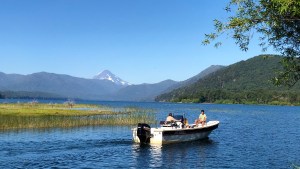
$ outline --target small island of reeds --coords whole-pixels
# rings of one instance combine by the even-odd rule
[[[147,110],[135,107],[113,108],[99,105],[77,104],[72,103],[68,102],[61,104],[57,104],[49,103],[49,104],[33,102],[27,103],[4,103],[0,104],[0,130],[22,129],[37,128],[64,128],[86,126],[98,126],[105,125],[118,126],[116,125],[122,126],[126,125],[130,126],[135,125],[140,122],[150,123],[156,123],[155,114],[151,110]]]

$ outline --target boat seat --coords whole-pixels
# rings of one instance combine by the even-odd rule
[[[177,124],[173,122],[169,121],[160,121],[160,125],[163,127],[177,127]]]
[[[173,122],[167,121],[160,121],[160,125],[171,125],[172,123]]]

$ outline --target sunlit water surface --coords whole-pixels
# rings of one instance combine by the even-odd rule
[[[117,102],[92,102],[95,104],[103,104],[116,107],[133,106],[152,109],[157,115],[157,120],[164,120],[166,115],[170,112],[177,114],[184,113],[191,123],[199,114],[201,109],[205,109],[209,120],[220,120],[219,128],[212,132],[208,139],[197,141],[164,145],[141,145],[133,143],[131,139],[131,127],[111,127],[107,126],[74,128],[70,129],[24,130],[0,132],[0,168],[292,168],[291,166],[300,164],[300,107],[280,106],[229,105],[201,104],[185,104],[151,103]]]

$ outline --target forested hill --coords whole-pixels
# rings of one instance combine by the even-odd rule
[[[296,84],[293,88],[279,87],[274,86],[270,80],[274,76],[276,72],[280,71],[281,67],[280,61],[282,57],[281,56],[265,55],[260,55],[247,60],[236,63],[219,70],[200,80],[192,84],[161,95],[156,98],[156,101],[186,102],[193,102],[226,103],[237,103],[268,104],[300,104],[300,83]]]

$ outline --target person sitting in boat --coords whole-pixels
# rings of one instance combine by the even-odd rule
[[[178,122],[176,121],[180,121],[182,120],[178,120],[173,117],[172,113],[169,113],[169,114],[166,119],[165,124],[169,123]]]
[[[186,128],[190,128],[187,118],[184,118],[184,127]]]
[[[204,114],[204,110],[201,110],[201,115],[200,113],[199,117],[195,122],[196,126],[198,126],[198,124],[202,124],[202,128],[204,126],[206,122],[206,117],[207,119],[205,112]]]

